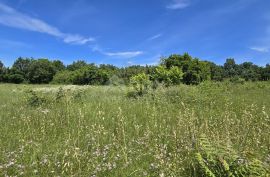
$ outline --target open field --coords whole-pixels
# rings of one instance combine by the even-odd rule
[[[270,82],[264,82],[248,83],[243,84],[221,83],[204,83],[198,86],[189,86],[183,85],[167,88],[161,87],[137,99],[129,98],[125,95],[131,88],[126,87],[98,86],[63,86],[41,85],[37,86],[4,84],[0,85],[0,176],[125,176],[263,176],[269,176],[270,160]]]

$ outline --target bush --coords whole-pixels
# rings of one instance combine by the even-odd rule
[[[183,73],[181,69],[178,68],[180,67],[174,66],[170,69],[166,69],[166,68],[162,66],[158,66],[155,70],[153,76],[153,80],[156,80],[160,82],[165,84],[167,86],[172,85],[176,85],[180,84],[183,78]]]
[[[134,90],[134,94],[138,96],[141,96],[147,93],[148,93],[149,89],[150,89],[151,81],[149,80],[149,76],[144,73],[143,73],[132,77],[130,82],[131,82],[132,85]]]
[[[36,92],[32,90],[28,90],[27,92],[26,90],[26,101],[29,106],[31,106],[36,107],[41,106],[48,102],[48,100],[43,95],[39,94]]]
[[[72,82],[72,74],[74,74],[70,71],[66,70],[65,71],[61,71],[56,74],[53,78],[53,79],[52,83],[57,84],[71,84]]]
[[[38,59],[40,60],[36,60],[30,65],[29,70],[29,74],[28,72],[29,77],[29,81],[34,84],[40,84],[44,83],[46,84],[52,81],[53,77],[54,76],[56,72],[55,68],[51,62],[49,60],[45,59]]]
[[[245,79],[238,77],[240,76],[237,76],[230,78],[230,81],[233,83],[240,84],[244,84],[245,83]]]
[[[108,80],[109,85],[117,86],[125,84],[124,83],[124,81],[116,75],[113,75],[109,80],[109,82]]]
[[[87,66],[73,72],[72,79],[72,84],[79,85],[104,85],[108,82],[109,78],[109,74],[104,70],[101,70],[94,66]]]
[[[8,76],[8,81],[12,83],[19,84],[24,82],[24,77],[22,75],[18,74],[13,74]]]

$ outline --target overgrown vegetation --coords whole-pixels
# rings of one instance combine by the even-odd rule
[[[121,68],[111,65],[101,65],[89,64],[84,61],[80,60],[66,66],[61,61],[57,60],[51,61],[47,59],[40,59],[18,58],[10,68],[6,68],[0,60],[0,82],[13,83],[17,83],[45,84],[49,83],[62,84],[89,85],[107,85],[111,83],[112,79],[119,78],[120,84],[130,84],[130,79],[135,76],[141,74],[146,74],[152,82],[159,82],[168,85],[176,85],[182,83],[189,85],[197,85],[202,82],[207,80],[218,81],[228,80],[232,82],[259,81],[266,81],[270,80],[270,65],[268,64],[264,67],[258,66],[250,62],[245,62],[241,64],[236,64],[234,59],[227,59],[224,65],[220,66],[208,61],[203,61],[197,58],[194,58],[186,53],[182,55],[172,55],[166,58],[162,58],[160,64],[157,66],[132,66]]]
[[[233,59],[227,59],[225,64],[221,66],[186,55],[172,55],[167,58],[162,58],[160,64],[156,66],[134,66],[119,68],[112,65],[100,65],[90,64],[80,60],[66,66],[58,60],[18,58],[10,68],[6,68],[0,60],[0,82],[17,84],[22,83],[27,85],[0,84],[0,143],[0,176],[161,176],[189,176],[198,177],[202,176],[217,177],[221,176],[236,177],[270,176],[270,140],[269,136],[270,128],[270,82],[270,64],[262,68],[248,61],[237,65]],[[49,83],[56,84],[64,84],[67,86],[47,85],[36,85]]]
[[[113,86],[65,86],[41,85],[23,85],[1,84],[0,89],[0,176],[162,176],[216,176],[251,176],[270,176],[270,141],[269,137],[270,125],[270,82],[255,82],[233,83],[229,81],[215,83],[211,82],[204,82],[196,86],[182,84],[175,86],[159,85],[153,89],[148,74],[136,75],[131,79],[136,92],[144,96],[136,96],[137,100],[125,96],[132,88],[119,85]],[[183,75],[176,70],[177,76]],[[118,83],[119,77],[113,79]],[[171,71],[167,67],[166,72]]]

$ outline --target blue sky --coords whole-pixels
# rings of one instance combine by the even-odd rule
[[[161,56],[167,56],[173,53],[181,54],[187,51],[192,56],[222,64],[229,57],[234,57],[238,63],[245,61],[251,61],[259,65],[270,63],[270,0],[264,0],[105,0],[4,0],[0,0],[0,59],[9,67],[18,56],[26,57],[59,59],[68,64],[75,60],[81,59],[99,64],[103,63],[124,66],[136,64],[157,64]]]

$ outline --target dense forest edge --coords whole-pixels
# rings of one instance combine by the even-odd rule
[[[197,58],[194,58],[187,53],[181,55],[175,54],[168,57],[161,58],[160,63],[155,66],[143,66],[137,65],[125,67],[118,67],[108,64],[97,65],[93,63],[90,64],[82,60],[75,61],[69,65],[64,65],[63,61],[57,60],[41,59],[25,58],[19,57],[11,67],[5,67],[0,59],[0,82],[5,83],[13,83],[18,84],[22,83],[37,84],[63,84],[86,85],[103,85],[114,84],[112,85],[128,84],[135,80],[153,81],[151,83],[163,83],[166,85],[176,85],[181,83],[189,85],[196,85],[204,81],[228,81],[241,83],[247,81],[266,81],[270,80],[270,65],[268,64],[264,67],[259,66],[251,62],[245,62],[237,65],[233,58],[227,59],[225,63],[221,66],[209,61],[204,61]]]

